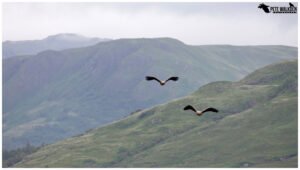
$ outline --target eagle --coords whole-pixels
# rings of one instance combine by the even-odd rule
[[[188,105],[184,107],[184,110],[191,110],[195,112],[198,116],[201,116],[203,113],[211,111],[214,112],[218,112],[218,110],[214,108],[210,107],[205,109],[201,111],[197,110],[192,106],[190,105]]]
[[[171,77],[164,81],[162,81],[158,79],[155,77],[150,76],[146,76],[146,80],[148,81],[155,80],[159,82],[161,86],[165,85],[167,81],[172,80],[172,81],[176,81],[180,78],[176,77]]]

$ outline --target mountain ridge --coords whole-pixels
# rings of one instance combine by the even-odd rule
[[[44,147],[33,154],[26,157],[14,167],[132,167],[187,167],[191,168],[212,167],[297,167],[297,101],[298,95],[297,82],[297,60],[279,62],[259,69],[243,79],[237,82],[222,81],[206,84],[190,95],[180,98],[136,112],[112,123],[86,132],[80,135],[51,144]],[[220,113],[207,113],[199,117],[190,111],[183,111],[183,107],[188,104],[201,108],[212,106],[218,109]],[[256,81],[256,78],[273,71],[278,70],[273,75],[274,79],[267,79],[270,81],[249,85],[248,82]],[[282,80],[277,73],[289,76]]]
[[[152,39],[114,40],[86,47],[76,48],[59,51],[50,51],[42,52],[37,55],[22,57],[12,57],[3,60],[3,148],[10,149],[23,146],[29,141],[33,145],[39,145],[43,143],[49,143],[81,133],[87,130],[113,121],[129,114],[138,109],[142,109],[168,101],[172,99],[184,96],[198,89],[198,87],[213,81],[225,80],[230,81],[238,80],[255,69],[277,61],[297,58],[297,48],[278,49],[278,47],[232,47],[228,48],[212,47],[197,47],[186,45],[176,39]],[[181,77],[177,83],[172,82],[163,87],[153,82],[146,82],[144,77],[150,75],[157,76],[162,79],[175,75]]]
[[[31,40],[11,41],[9,40],[2,42],[2,57],[3,59],[8,58],[13,56],[24,55],[34,55],[42,51],[47,50],[61,50],[69,48],[74,48],[87,46],[95,44],[99,42],[109,41],[111,39],[104,39],[93,37],[95,38],[91,38],[76,34],[70,33],[63,33],[59,34],[51,35],[45,38],[36,40]]]

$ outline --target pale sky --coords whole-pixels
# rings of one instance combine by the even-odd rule
[[[73,3],[24,3],[2,3],[2,29],[3,41],[8,40],[25,40],[42,39],[50,35],[61,33],[74,33],[90,37],[109,38],[113,39],[126,38],[143,38],[166,37],[172,37],[191,45],[218,44],[245,45],[283,45],[298,46],[298,21],[297,14],[275,14],[271,13],[267,14],[258,8],[259,2],[247,3],[203,3],[199,2],[189,3],[105,3],[102,2],[82,3],[77,2]],[[288,3],[275,3],[265,2],[270,6],[289,6]],[[294,6],[299,6],[295,2]]]

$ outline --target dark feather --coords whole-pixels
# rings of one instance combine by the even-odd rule
[[[159,82],[162,82],[160,80],[154,77],[148,76],[146,76],[146,80],[148,81],[155,80]]]
[[[189,105],[188,105],[184,107],[184,110],[191,110],[195,112],[196,112],[196,110],[193,106]]]
[[[214,112],[218,112],[218,110],[214,108],[206,108],[206,109],[202,111],[202,113],[210,111]]]
[[[166,80],[166,82],[170,80],[176,81],[180,78],[176,77],[170,77],[170,78]]]

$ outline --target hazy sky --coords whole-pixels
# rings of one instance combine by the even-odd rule
[[[115,39],[122,38],[135,38],[172,37],[180,40],[188,44],[221,44],[244,45],[276,44],[297,46],[298,28],[297,14],[267,14],[258,8],[259,3],[191,3],[94,3],[27,3],[3,3],[2,13],[3,21],[2,29],[3,31],[3,40],[22,40],[41,39],[53,34],[64,33],[75,33],[90,37],[109,38]],[[265,3],[270,6],[288,6],[288,3]],[[294,6],[299,6],[295,2]]]

